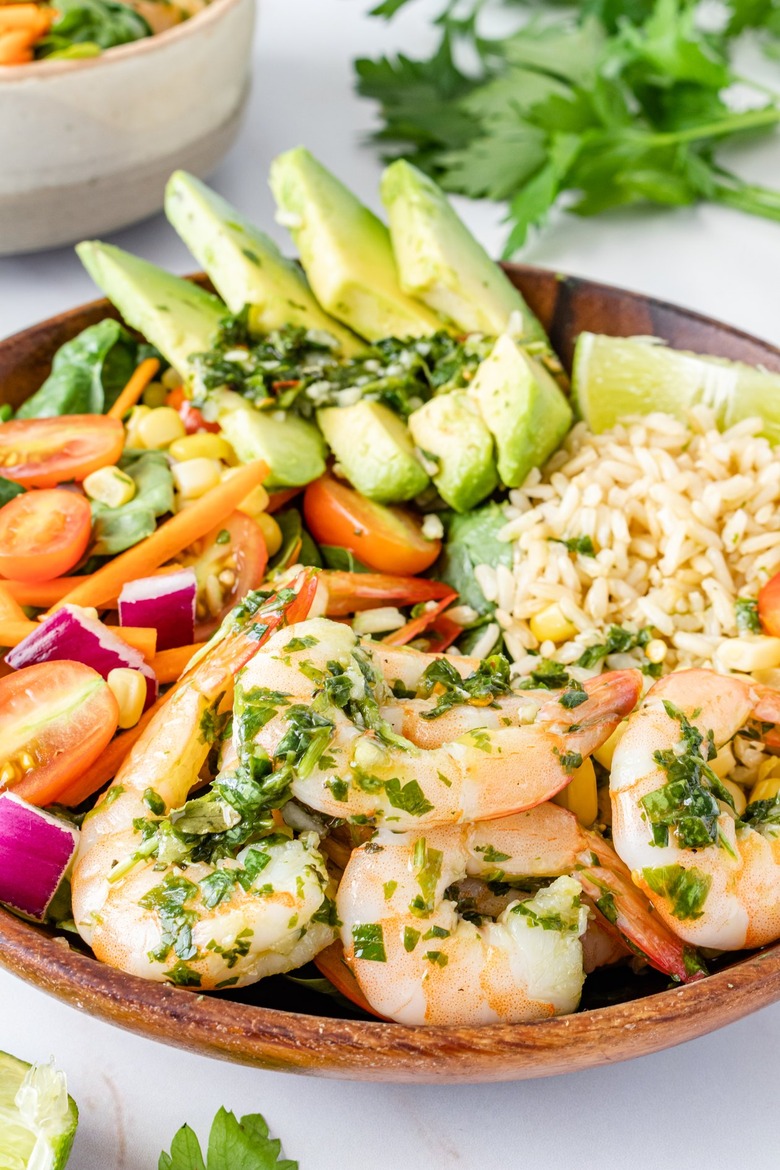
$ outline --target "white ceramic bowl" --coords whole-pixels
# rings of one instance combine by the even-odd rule
[[[150,38],[114,48],[99,57],[77,61],[42,61],[20,66],[0,67],[0,255],[42,249],[105,233],[148,216],[162,207],[165,181],[178,166],[204,177],[214,167],[236,137],[248,93],[255,0],[214,0],[205,10],[182,24]]]

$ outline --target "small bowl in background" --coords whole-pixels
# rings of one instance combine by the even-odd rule
[[[150,38],[116,47],[93,59],[39,61],[24,65],[0,67],[0,256],[38,250],[104,234],[155,213],[162,207],[165,182],[176,167],[204,177],[214,168],[236,137],[248,96],[255,0],[214,0],[207,8],[183,23]]]

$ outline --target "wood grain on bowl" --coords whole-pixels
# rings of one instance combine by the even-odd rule
[[[325,996],[322,1005],[290,981],[271,994],[272,981],[225,996],[207,995],[145,981],[105,966],[66,941],[0,910],[0,964],[61,1000],[141,1035],[222,1059],[272,1069],[359,1080],[422,1082],[482,1082],[543,1077],[646,1055],[698,1037],[780,999],[780,943],[738,960],[702,981],[617,1004],[533,1024],[428,1028],[334,1015],[339,1009]],[[653,334],[675,346],[742,360],[780,371],[780,350],[729,327],[656,300],[583,280],[511,264],[506,269],[542,320],[568,368],[576,336],[585,329],[614,335]],[[17,405],[41,385],[57,348],[88,325],[114,313],[102,300],[54,318],[0,343],[0,400]],[[338,948],[332,948],[330,964],[339,964]],[[308,1012],[296,1010],[305,1000]]]

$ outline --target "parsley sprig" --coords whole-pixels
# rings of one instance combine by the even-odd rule
[[[403,153],[453,193],[507,202],[510,231],[503,255],[510,258],[524,243],[530,228],[544,223],[552,206],[566,193],[573,197],[567,210],[586,217],[629,205],[654,204],[670,207],[712,201],[775,220],[780,219],[780,192],[742,180],[719,160],[720,147],[751,134],[773,129],[780,120],[780,96],[735,73],[732,57],[734,42],[747,28],[759,31],[770,54],[780,57],[780,15],[773,0],[729,0],[720,29],[705,29],[703,0],[591,0],[579,5],[559,5],[542,16],[522,14],[514,31],[498,39],[484,34],[485,0],[449,0],[435,21],[440,39],[431,57],[414,59],[404,55],[355,61],[358,92],[379,102],[383,126],[375,135],[392,156]],[[756,105],[739,111],[729,103],[727,89],[736,83],[751,87]],[[384,0],[372,12],[388,20],[410,0]]]
[[[161,1153],[157,1170],[246,1170],[298,1170],[298,1162],[281,1157],[281,1142],[270,1137],[267,1123],[261,1114],[249,1114],[238,1119],[233,1113],[221,1108],[214,1119],[209,1137],[207,1152],[205,1159],[196,1133],[186,1124],[175,1135],[169,1153]]]

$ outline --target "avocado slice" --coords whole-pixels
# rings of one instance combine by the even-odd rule
[[[506,331],[513,313],[519,314],[522,326],[518,339],[522,344],[541,343],[549,349],[549,342],[541,324],[518,291],[472,235],[435,182],[405,160],[397,160],[385,169],[381,183],[381,197],[388,214],[390,233],[401,286],[404,292],[422,301],[438,314],[452,322],[462,331],[496,335]]]
[[[297,246],[312,289],[323,308],[365,338],[373,341],[388,337],[424,336],[443,328],[442,322],[428,307],[406,295],[400,288],[388,230],[385,225],[306,149],[298,147],[279,156],[271,165],[270,184],[279,209],[279,221],[288,227]]]
[[[503,334],[498,337],[491,353],[479,366],[468,391],[495,440],[498,459],[498,472],[503,483],[510,487],[520,486],[532,468],[543,464],[558,446],[572,423],[572,409],[555,380],[542,365],[523,350],[511,336]]]
[[[399,502],[411,499],[421,493],[430,483],[429,477],[415,453],[410,433],[404,422],[381,403],[364,400],[347,407],[328,407],[318,411],[317,420],[326,439],[347,478],[357,490],[370,499],[383,503]]]
[[[289,324],[331,333],[344,355],[350,356],[366,348],[357,337],[321,309],[298,265],[284,257],[271,239],[241,216],[239,212],[201,181],[184,171],[175,171],[167,183],[165,197],[165,210],[168,219],[194,256],[205,270],[232,313],[237,313],[249,304],[249,326],[253,333],[266,333]]]
[[[457,390],[433,398],[409,416],[408,425],[415,445],[438,461],[439,469],[432,479],[442,497],[455,511],[464,512],[474,507],[495,489],[499,482],[495,464],[493,438],[474,404],[465,391]]]
[[[217,410],[217,420],[225,437],[231,444],[241,462],[263,459],[269,465],[270,473],[264,485],[271,489],[302,486],[320,477],[325,471],[325,445],[319,432],[313,424],[295,415],[282,412],[262,412],[257,410],[239,395],[231,391],[222,390],[213,395]]]
[[[191,282],[168,273],[151,263],[128,253],[117,247],[97,241],[85,241],[76,246],[76,252],[92,278],[119,311],[127,324],[136,329],[157,349],[183,378],[191,376],[190,358],[193,354],[210,349],[213,338],[226,312],[225,305],[216,297]]]

